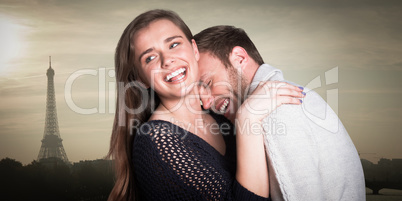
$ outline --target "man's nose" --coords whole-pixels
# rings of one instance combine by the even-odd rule
[[[202,103],[202,107],[205,109],[210,109],[212,107],[213,101],[213,97],[210,90],[208,89],[210,88],[201,87],[200,90],[200,99]]]

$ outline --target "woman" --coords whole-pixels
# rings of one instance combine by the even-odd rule
[[[123,33],[116,49],[115,61],[118,92],[117,106],[109,154],[115,159],[116,179],[115,185],[108,200],[131,200],[135,199],[148,200],[266,200],[269,194],[268,177],[265,154],[261,135],[246,135],[252,128],[241,129],[237,132],[235,144],[230,122],[217,116],[203,111],[199,103],[198,82],[198,65],[199,53],[190,30],[182,20],[173,12],[162,10],[151,10],[140,15],[129,24]],[[254,157],[253,164],[241,165],[236,170],[236,147],[238,153],[246,150],[257,150],[251,155],[239,154],[243,157]],[[262,176],[259,180],[248,180],[247,173],[256,172]],[[242,116],[246,117],[253,114],[243,112]],[[289,89],[296,90],[300,89],[289,85]],[[277,102],[278,105],[288,102]],[[261,93],[262,89],[255,92]]]

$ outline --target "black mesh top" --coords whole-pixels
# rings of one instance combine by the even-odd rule
[[[231,123],[225,119],[214,116],[215,119],[220,126],[226,145],[226,151],[224,156],[204,140],[192,133],[176,125],[166,121],[160,120],[153,120],[146,123],[141,126],[134,140],[133,149],[133,160],[136,183],[139,189],[141,200],[232,200],[270,200],[259,196],[249,191],[238,183],[235,178],[236,156],[235,136],[233,134],[233,127]]]

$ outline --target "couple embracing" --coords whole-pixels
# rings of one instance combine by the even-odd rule
[[[108,200],[365,200],[364,176],[356,149],[338,117],[315,92],[285,81],[281,71],[265,63],[253,43],[242,29],[229,26],[216,26],[204,30],[194,36],[180,17],[172,11],[160,10],[151,10],[136,17],[125,29],[117,45],[115,57],[116,79],[119,92],[109,154],[115,161],[116,181]],[[324,124],[316,122],[306,115],[305,107],[312,108],[313,112],[324,113],[328,119]],[[271,127],[279,124],[283,126],[280,134]],[[325,127],[335,125],[338,129],[334,131]]]

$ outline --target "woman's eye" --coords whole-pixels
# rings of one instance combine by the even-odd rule
[[[173,48],[177,46],[178,45],[180,44],[178,43],[172,43],[174,44],[170,45],[170,48]]]
[[[154,56],[150,56],[146,58],[145,61],[147,63],[148,63],[154,59],[156,57]]]

